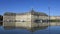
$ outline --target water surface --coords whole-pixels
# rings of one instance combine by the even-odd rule
[[[25,29],[21,29],[13,28],[5,28],[2,26],[0,26],[0,34],[33,34],[31,33],[36,34],[60,34],[60,26],[49,26],[45,28],[45,26],[42,30],[42,28],[38,30],[33,31],[33,32],[29,30]]]

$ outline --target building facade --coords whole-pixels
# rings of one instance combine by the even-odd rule
[[[4,13],[3,18],[3,26],[11,26],[15,27],[13,26],[18,27],[23,27],[27,28],[36,27],[38,22],[39,23],[47,22],[48,19],[49,21],[49,16],[46,14],[41,12],[37,12],[33,10],[29,11],[31,12],[21,13],[14,13],[8,12]],[[53,18],[55,17],[50,17]]]

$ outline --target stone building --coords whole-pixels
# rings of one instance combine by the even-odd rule
[[[11,26],[15,27],[13,26],[18,27],[23,27],[27,28],[36,27],[38,22],[39,23],[47,22],[48,18],[49,19],[48,15],[42,12],[37,12],[33,10],[30,11],[25,13],[14,13],[8,12],[4,13],[3,18],[3,26]]]

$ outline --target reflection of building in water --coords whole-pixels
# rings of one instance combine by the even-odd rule
[[[39,30],[43,30],[49,27],[47,26],[42,26],[38,27],[34,27],[31,29],[22,28],[18,27],[20,28],[14,27],[3,27],[5,31],[6,30],[17,30],[18,29],[23,30],[27,30],[33,32]]]
[[[48,22],[49,17],[48,16],[47,14],[40,12],[35,12],[34,10],[30,10],[32,11],[24,13],[20,13],[16,14],[18,13],[14,13],[8,12],[4,13],[3,18],[3,26],[9,26],[22,27],[27,27],[31,28],[32,27],[36,27],[37,25],[37,23]],[[50,17],[53,18],[55,17]],[[35,24],[35,22],[36,22],[36,23]]]

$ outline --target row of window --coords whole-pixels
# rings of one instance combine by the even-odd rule
[[[34,22],[38,23],[47,22],[49,21],[47,20],[35,20]]]
[[[25,20],[20,21],[22,20],[5,20],[2,22],[25,22]]]
[[[27,22],[24,20],[5,20],[2,22]],[[34,22],[48,22],[48,20],[34,20]]]

